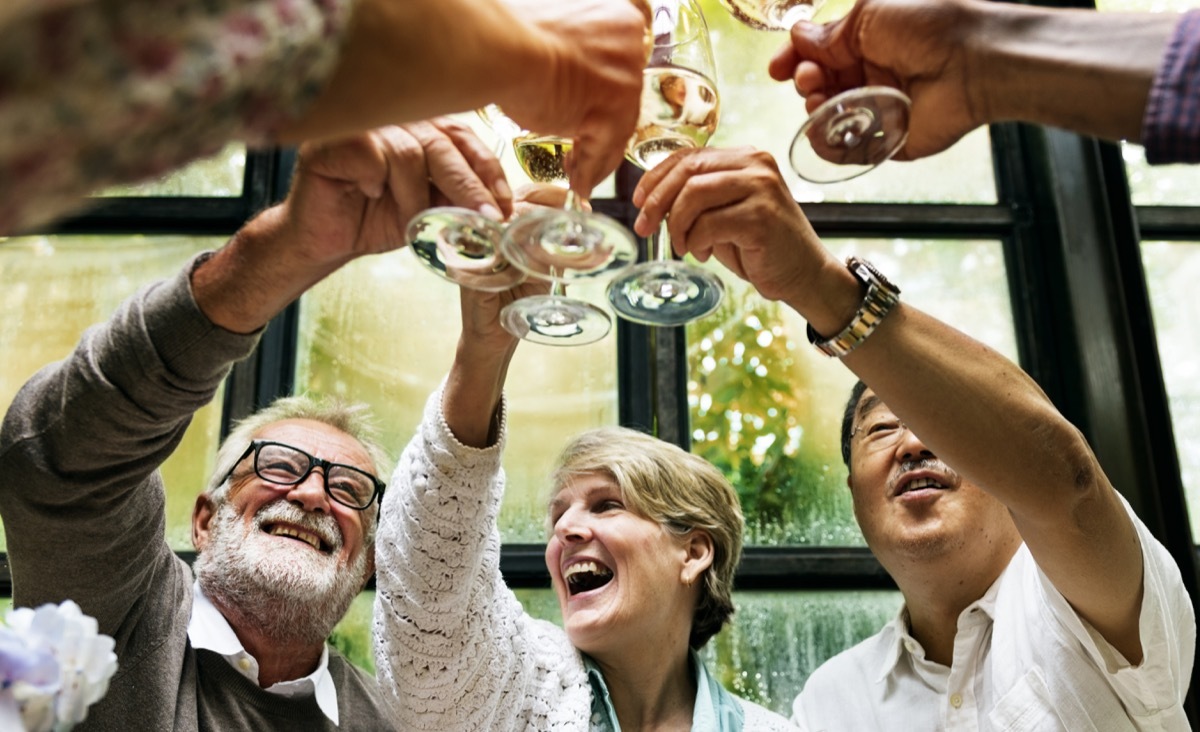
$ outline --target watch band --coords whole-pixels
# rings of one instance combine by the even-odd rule
[[[860,307],[851,321],[842,331],[832,338],[826,339],[808,324],[807,333],[810,343],[828,356],[841,358],[850,353],[870,336],[899,300],[900,289],[889,281],[879,270],[866,260],[853,256],[847,259],[846,265],[851,272],[867,289]]]

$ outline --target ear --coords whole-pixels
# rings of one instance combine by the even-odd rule
[[[205,493],[198,495],[194,506],[192,520],[192,539],[194,548],[199,552],[205,549],[209,541],[211,523],[217,508],[210,496]]]
[[[710,568],[714,560],[715,549],[713,541],[709,533],[700,529],[693,529],[684,539],[685,560],[681,572],[681,581],[686,585],[691,585]]]

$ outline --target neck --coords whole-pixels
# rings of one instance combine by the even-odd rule
[[[656,653],[646,652],[627,654],[615,659],[593,658],[603,673],[621,729],[627,732],[655,730],[690,730],[696,693],[695,673],[691,665],[685,642],[682,648],[675,648],[672,652]],[[659,662],[663,658],[672,659],[667,663]]]
[[[324,649],[324,641],[314,642],[299,642],[293,639],[280,639],[264,631],[257,623],[215,598],[209,598],[226,619],[245,650],[259,663],[258,685],[265,689],[276,683],[303,678],[316,670]]]
[[[911,634],[922,646],[928,659],[946,666],[952,665],[958,618],[968,606],[982,597],[1001,574],[1019,545],[996,551],[984,562],[974,561],[957,553],[951,561],[933,562],[923,561],[901,562],[899,567],[887,568],[901,590],[908,610]]]

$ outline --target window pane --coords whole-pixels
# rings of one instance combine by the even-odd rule
[[[734,602],[737,609],[730,624],[707,644],[701,654],[712,673],[726,688],[740,696],[790,717],[792,702],[812,672],[821,664],[841,651],[874,634],[898,612],[903,600],[897,591],[843,591],[839,592],[734,592]],[[516,594],[531,615],[558,623],[562,623],[557,602],[551,590],[517,590]]]
[[[864,543],[853,517],[840,450],[840,423],[843,407],[855,377],[835,360],[826,358],[808,344],[805,322],[789,308],[764,300],[728,271],[717,268],[728,287],[727,300],[715,314],[688,326],[689,397],[693,451],[720,467],[738,490],[747,519],[747,544],[860,546]],[[869,259],[902,288],[904,300],[960,328],[1016,361],[1015,335],[1001,243],[994,241],[861,240],[828,240],[827,244],[841,258],[854,252]]]
[[[460,329],[458,287],[431,273],[407,250],[356,261],[313,289],[303,299],[297,390],[337,394],[372,405],[394,457],[398,457],[419,422],[427,396],[437,388],[451,364]],[[556,456],[569,438],[590,427],[617,424],[616,340],[613,334],[588,346],[556,348],[523,343],[518,349],[508,374],[506,392],[509,403],[505,466],[508,484],[500,517],[502,536],[508,542],[545,540],[546,479]],[[604,282],[571,285],[571,295],[602,304]]]
[[[363,591],[355,598],[346,614],[332,632],[329,641],[337,650],[353,664],[373,674],[375,669],[372,640],[372,628],[373,604],[375,595],[374,591]]]
[[[1200,337],[1195,328],[1196,318],[1200,316],[1200,303],[1195,296],[1196,277],[1200,276],[1200,243],[1151,241],[1142,243],[1143,264],[1149,287],[1155,329],[1168,397],[1182,478],[1184,484],[1194,541],[1200,544]]]
[[[802,100],[790,82],[776,82],[767,74],[768,59],[787,41],[787,33],[753,30],[741,24],[716,0],[702,0],[701,4],[712,35],[718,70],[718,86],[721,96],[721,120],[711,145],[722,147],[749,145],[768,151],[775,157],[797,200],[807,201],[936,202],[993,203],[997,200],[991,163],[990,142],[986,129],[977,130],[943,153],[920,162],[890,162],[852,181],[821,186],[803,181],[790,170],[789,151],[794,135],[807,117]]]
[[[169,173],[158,179],[131,185],[117,186],[97,194],[102,197],[177,196],[220,197],[238,197],[242,195],[246,163],[246,151],[244,145],[234,142],[214,156],[194,162],[185,167]]]
[[[42,366],[68,356],[88,326],[107,320],[120,303],[146,283],[174,275],[194,253],[221,245],[223,240],[183,237],[61,237],[12,238],[0,244],[0,299],[0,353],[6,354],[0,364],[0,408],[6,410],[23,383]],[[212,470],[219,436],[220,396],[197,414],[178,449],[162,468],[167,489],[168,540],[175,550],[191,549],[190,520],[194,500]]]

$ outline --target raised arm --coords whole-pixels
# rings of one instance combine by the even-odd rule
[[[901,301],[867,340],[842,359],[942,461],[1005,504],[1039,566],[1076,611],[1131,660],[1141,658],[1137,613],[1141,605],[1142,559],[1135,528],[1082,435],[1052,405],[1037,385],[1011,361],[966,335]],[[864,298],[863,286],[822,244],[789,194],[770,155],[744,150],[718,150],[675,156],[645,175],[633,199],[645,205],[638,231],[650,230],[669,207],[672,238],[678,250],[719,259],[769,298],[783,301],[805,318],[818,333],[832,336],[848,326]]]
[[[915,159],[941,151],[978,126],[994,122],[1017,121],[1045,124],[1111,140],[1140,140],[1147,99],[1179,15],[1168,13],[1103,13],[1092,10],[1053,9],[978,0],[860,0],[846,17],[828,24],[798,23],[769,66],[774,79],[793,81],[810,111],[835,93],[866,84],[891,85],[906,93],[913,101],[909,138],[897,159]]]
[[[635,123],[643,62],[645,17],[637,1],[481,0],[182,0],[165,4],[154,0],[76,0],[30,4],[23,1],[4,20],[0,58],[0,234],[9,235],[47,222],[81,206],[83,197],[104,186],[154,177],[237,140],[255,146],[339,137],[386,124],[397,124],[498,103],[529,129],[577,137],[579,157],[572,171],[575,186],[586,193],[618,164]]]
[[[461,203],[484,201],[499,205],[481,179],[466,175],[476,166],[485,171],[495,158],[461,144],[435,145],[442,121],[411,134],[399,129],[384,130],[340,143],[305,147],[289,200],[257,217],[216,254],[201,256],[176,277],[148,288],[124,304],[108,322],[89,330],[68,359],[39,371],[19,393],[6,416],[0,439],[0,464],[7,476],[0,484],[0,510],[6,526],[16,599],[21,604],[73,598],[111,634],[150,581],[150,573],[172,565],[164,539],[162,487],[156,469],[175,449],[194,412],[209,402],[233,363],[253,350],[259,329],[309,285],[356,256],[393,247],[400,243],[398,217],[413,212],[409,198],[428,203],[430,178],[460,181],[443,192]],[[112,573],[95,573],[96,564],[110,568]],[[460,133],[447,126],[447,139]]]

